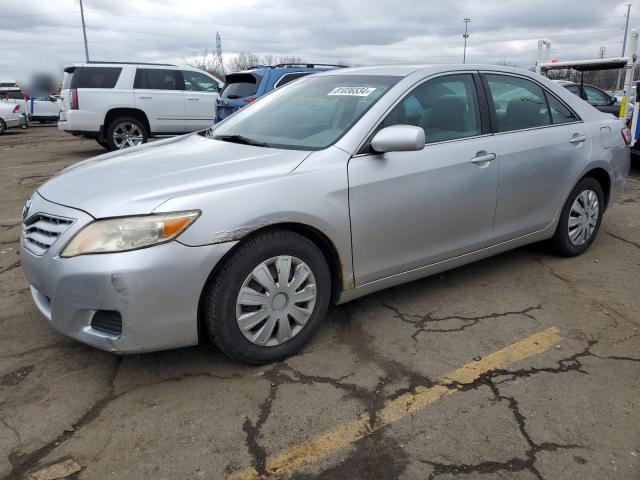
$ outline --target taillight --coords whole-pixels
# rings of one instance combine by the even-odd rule
[[[70,92],[70,109],[75,110],[79,109],[78,99],[77,90],[73,88]]]
[[[20,111],[20,107],[19,105],[15,105],[14,109],[13,107],[13,112],[11,113],[19,113]]]
[[[248,97],[243,99],[243,101],[246,103],[250,103],[256,100],[256,98],[254,97]]]
[[[621,129],[621,134],[626,146],[630,145],[631,141],[631,136],[630,129],[626,127],[625,127]]]

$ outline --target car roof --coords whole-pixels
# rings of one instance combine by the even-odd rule
[[[369,66],[338,69],[320,73],[317,75],[374,75],[397,76],[405,77],[417,72],[425,76],[444,72],[467,71],[485,71],[509,73],[513,73],[533,77],[537,75],[529,70],[495,65],[479,64],[402,64],[400,65]]]

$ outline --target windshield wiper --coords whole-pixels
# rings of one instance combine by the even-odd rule
[[[268,147],[272,146],[269,143],[257,141],[250,138],[245,137],[241,135],[225,135],[222,134],[218,135],[213,135],[211,138],[218,140],[226,141],[228,142],[248,145],[264,147]]]

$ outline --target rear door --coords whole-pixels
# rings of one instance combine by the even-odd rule
[[[212,126],[215,114],[216,105],[216,101],[219,97],[219,90],[218,81],[212,77],[201,72],[190,70],[183,70],[182,73],[184,81],[185,117],[186,127],[188,131],[202,130]]]
[[[154,68],[137,68],[134,81],[135,103],[136,107],[144,111],[149,121],[151,132],[163,134],[186,132],[185,115],[185,103],[183,91],[182,73],[177,70]]]
[[[494,229],[495,241],[503,241],[540,230],[551,223],[585,157],[590,155],[591,141],[586,127],[570,109],[557,97],[530,79],[510,74],[484,73],[483,77],[498,148],[499,190]]]

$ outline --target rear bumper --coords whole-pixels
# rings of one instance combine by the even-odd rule
[[[212,270],[234,243],[189,247],[175,241],[154,247],[121,253],[88,255],[61,259],[59,252],[71,237],[93,219],[80,211],[48,202],[35,193],[30,212],[40,212],[77,220],[40,256],[27,248],[21,235],[20,251],[22,268],[31,288],[31,292],[35,305],[53,327],[65,335],[100,349],[118,353],[136,353],[194,345],[198,343],[198,307],[202,290]],[[93,316],[99,311],[119,312],[122,322],[122,334],[112,334],[92,327]]]
[[[77,132],[83,132],[82,135],[88,136],[91,134],[98,136],[102,124],[103,118],[98,118],[98,114],[95,112],[80,110],[67,110],[61,117],[58,123],[58,128],[70,133]]]

